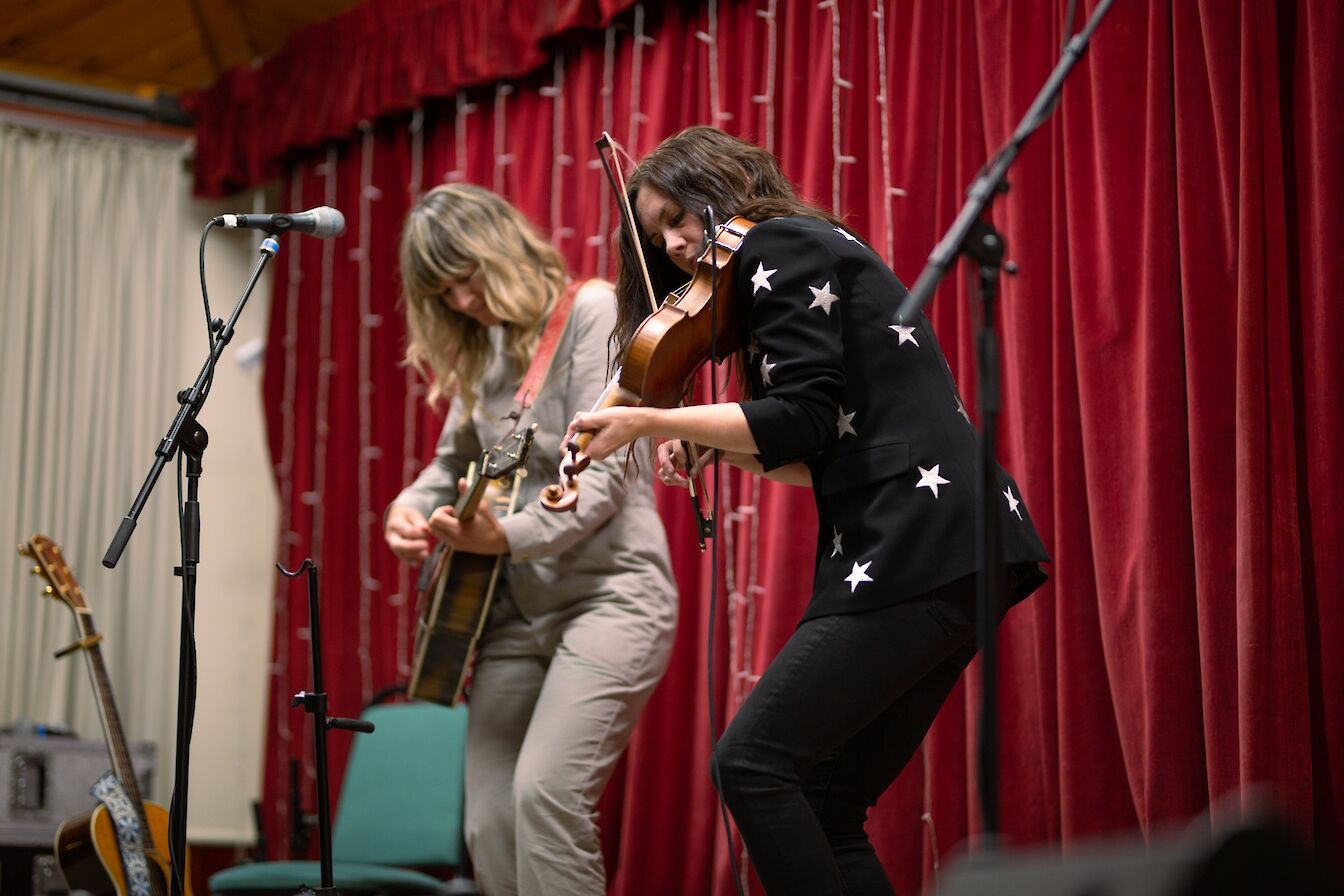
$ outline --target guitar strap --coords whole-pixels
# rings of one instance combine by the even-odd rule
[[[151,879],[147,861],[144,852],[143,835],[139,816],[115,774],[109,771],[98,780],[90,791],[106,808],[113,821],[117,836],[117,843],[128,890],[129,896],[151,896]]]
[[[533,400],[539,392],[549,371],[553,357],[577,293],[588,281],[571,281],[554,305],[539,341],[532,361],[514,398],[522,411],[529,409]]]

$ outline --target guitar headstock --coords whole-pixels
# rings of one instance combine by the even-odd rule
[[[36,561],[32,573],[47,580],[45,594],[64,603],[77,613],[86,612],[88,608],[81,589],[63,556],[61,546],[42,534],[33,534],[27,542],[19,546],[19,553]]]
[[[503,479],[524,466],[534,439],[537,424],[534,423],[522,431],[511,433],[489,451],[484,458],[481,471],[481,478]]]

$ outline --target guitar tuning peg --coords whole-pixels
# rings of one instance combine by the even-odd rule
[[[31,574],[35,576],[41,575],[42,571],[40,566],[34,565],[31,569]]]
[[[32,553],[27,544],[18,544],[18,551],[20,555],[32,557]]]
[[[44,594],[49,596],[55,594],[54,588],[49,585],[44,588]]]

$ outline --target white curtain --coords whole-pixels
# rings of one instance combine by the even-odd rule
[[[0,567],[0,724],[22,719],[68,724],[84,738],[102,738],[83,658],[78,652],[60,661],[51,654],[76,638],[73,616],[64,606],[41,597],[41,583],[14,549],[32,533],[44,533],[62,545],[104,638],[102,648],[128,739],[160,745],[152,797],[166,805],[172,782],[180,591],[172,570],[178,562],[176,462],[166,468],[117,569],[104,569],[100,560],[145,475],[174,411],[176,390],[190,384],[196,372],[179,359],[206,356],[205,328],[195,279],[196,239],[203,221],[185,219],[189,184],[182,145],[47,130],[0,120],[0,505],[0,543],[9,542],[10,561]],[[199,345],[186,352],[177,343],[183,332],[199,332]],[[201,322],[197,331],[183,315],[195,315]]]

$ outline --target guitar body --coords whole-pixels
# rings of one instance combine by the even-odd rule
[[[460,700],[465,686],[467,672],[486,619],[503,561],[503,557],[472,554],[445,550],[441,559],[441,568],[432,580],[425,612],[418,624],[415,657],[407,696],[453,706]]]
[[[109,894],[125,896],[129,893],[118,847],[115,824],[104,806],[98,805],[91,812],[68,820],[56,832],[54,845],[57,862],[69,888],[86,890],[94,896]],[[154,802],[144,802],[143,807],[148,830],[145,843],[169,844],[169,812]],[[168,855],[154,847],[147,847],[145,853],[151,875],[156,878],[152,892],[169,893],[170,865]],[[191,896],[191,851],[189,847],[184,861],[183,896]]]

